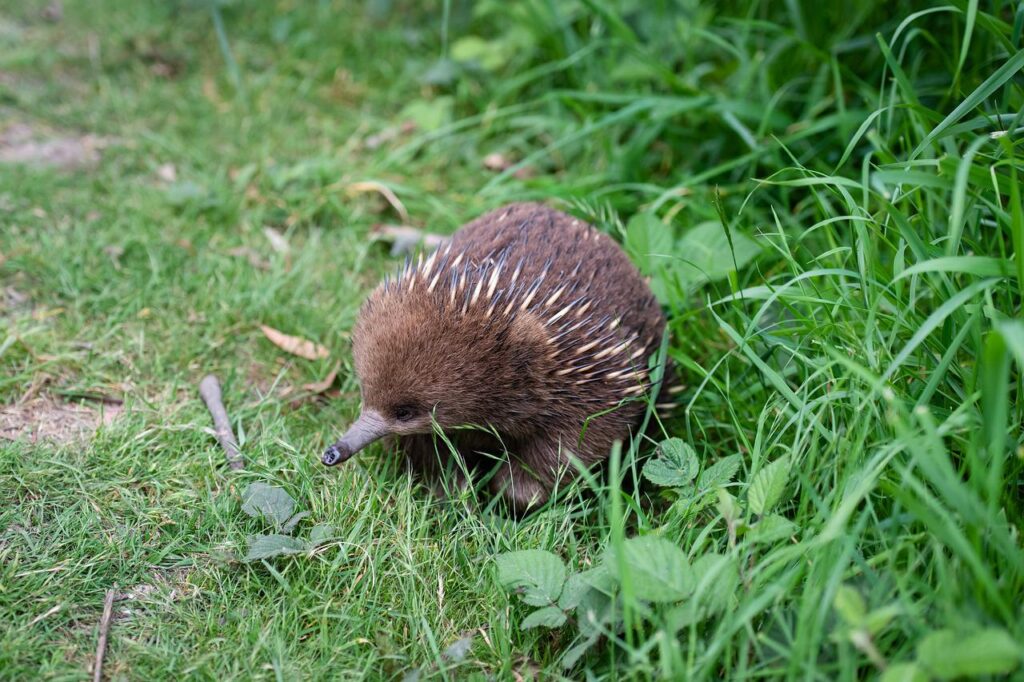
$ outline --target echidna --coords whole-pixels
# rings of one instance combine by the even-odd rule
[[[451,451],[434,437],[441,430],[470,470],[486,458],[484,453],[507,453],[488,483],[493,492],[503,495],[518,514],[546,501],[553,489],[574,473],[572,455],[588,466],[607,457],[615,440],[626,440],[638,426],[646,405],[641,399],[649,388],[649,359],[659,348],[665,326],[664,313],[643,278],[615,241],[589,224],[540,204],[513,204],[484,215],[455,232],[449,243],[385,280],[364,302],[352,335],[355,369],[361,386],[362,411],[343,437],[323,453],[323,464],[339,464],[381,437],[394,435],[413,468],[436,477],[438,458]]]

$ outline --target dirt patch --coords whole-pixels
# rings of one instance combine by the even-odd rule
[[[124,409],[118,404],[103,404],[100,410],[80,405],[62,402],[49,397],[41,397],[13,405],[0,407],[0,439],[11,440],[25,440],[35,443],[41,441],[62,445],[87,440],[100,426],[111,424]]]
[[[67,171],[93,169],[100,162],[100,151],[105,145],[105,141],[94,135],[79,135],[48,130],[23,123],[14,123],[0,131],[0,163],[29,165],[38,167],[55,168]]]

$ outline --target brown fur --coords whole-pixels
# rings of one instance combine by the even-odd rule
[[[409,266],[399,277],[378,287],[365,302],[353,334],[355,368],[360,381],[364,407],[390,417],[400,408],[410,409],[415,416],[394,426],[402,449],[415,469],[436,477],[438,453],[448,452],[429,435],[433,418],[470,466],[480,463],[482,452],[510,454],[489,482],[492,490],[503,495],[520,512],[546,500],[555,486],[571,477],[570,453],[589,465],[606,458],[615,440],[627,440],[638,426],[646,404],[640,399],[646,389],[648,358],[658,350],[666,322],[659,305],[634,265],[612,239],[580,220],[539,204],[514,204],[482,216],[457,231],[451,241],[418,266]],[[491,433],[456,428],[466,425],[484,426]]]

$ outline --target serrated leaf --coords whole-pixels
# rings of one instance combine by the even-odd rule
[[[536,606],[546,606],[556,603],[566,579],[566,568],[561,559],[550,552],[542,550],[526,550],[502,554],[497,557],[498,580],[505,588],[515,588],[521,590],[523,601],[528,604]]]
[[[745,536],[748,541],[756,543],[768,543],[792,536],[799,528],[796,524],[784,517],[774,514],[770,514],[763,517],[754,525],[749,528]]]
[[[566,615],[562,610],[554,606],[547,606],[539,609],[529,614],[520,624],[521,629],[530,629],[535,627],[556,628],[561,627],[566,621]]]
[[[736,557],[714,553],[708,553],[697,558],[692,565],[695,587],[690,603],[699,609],[700,618],[725,610],[735,595],[739,581],[738,563]]]
[[[252,536],[249,541],[249,550],[243,561],[252,561],[270,558],[281,555],[297,554],[306,551],[307,547],[303,541],[287,535],[275,534]]]
[[[569,576],[560,595],[558,606],[563,610],[568,611],[577,607],[588,591],[596,590],[606,594],[611,594],[615,586],[615,579],[609,572],[604,564],[597,567],[578,573],[574,573]]]
[[[290,534],[302,519],[309,516],[309,512],[304,511],[293,515],[285,522],[281,529],[283,533]]]
[[[622,559],[629,574],[634,596],[639,600],[659,603],[677,601],[684,598],[694,590],[694,576],[683,552],[677,545],[665,539],[653,536],[643,536],[626,539],[622,547]],[[619,564],[615,549],[610,547],[605,562],[611,572],[617,571]],[[624,576],[619,576],[620,582]]]
[[[673,246],[674,241],[671,227],[661,222],[655,214],[649,213],[638,213],[629,220],[626,228],[625,245],[627,251],[643,274],[650,275],[661,267],[670,263],[675,252]]]
[[[731,524],[740,518],[742,512],[735,498],[729,492],[722,488],[718,488],[716,491],[718,499],[717,507],[727,523]]]
[[[833,607],[847,625],[853,627],[860,627],[864,620],[867,613],[867,607],[862,597],[858,591],[853,588],[846,585],[841,585],[838,589],[833,602]]]
[[[872,636],[877,635],[891,622],[893,618],[901,613],[901,609],[895,605],[889,605],[872,611],[865,617],[864,626]]]
[[[596,589],[592,589],[585,593],[575,611],[577,627],[583,636],[597,636],[613,627],[612,619],[618,614],[621,619],[621,612],[616,610],[614,598]]]
[[[696,486],[698,494],[723,486],[733,480],[740,467],[741,459],[739,455],[734,454],[726,457],[705,468],[698,477]]]
[[[444,650],[441,655],[443,659],[452,662],[458,662],[462,661],[471,649],[474,638],[471,634],[455,641]]]
[[[295,503],[294,499],[283,489],[260,482],[256,482],[249,485],[242,495],[242,511],[252,517],[263,517],[277,525],[285,523],[293,514]]]
[[[311,530],[308,542],[310,547],[315,547],[326,542],[332,538],[334,534],[334,530],[332,526],[325,524],[318,524]]]
[[[747,497],[750,510],[756,514],[761,515],[771,510],[779,501],[785,489],[789,474],[789,457],[785,456],[762,468],[755,476],[748,489]]]
[[[929,678],[920,667],[913,663],[898,663],[888,667],[880,677],[880,682],[928,682]]]
[[[657,447],[657,457],[647,462],[643,470],[643,476],[656,485],[667,486],[683,486],[695,478],[699,467],[698,459],[692,447],[679,438],[668,438]]]
[[[729,240],[721,223],[717,221],[709,221],[698,225],[687,231],[675,247],[675,252],[682,255],[684,261],[673,268],[679,278],[686,286],[691,287],[710,281],[722,279],[735,269],[741,269],[761,251],[758,243],[741,233],[732,231],[732,244],[734,252],[730,249]]]
[[[599,635],[595,634],[588,637],[579,643],[569,648],[563,653],[561,661],[563,668],[568,669],[573,668],[582,656],[598,641]]]
[[[931,633],[919,642],[917,649],[917,661],[934,677],[945,679],[1010,673],[1021,664],[1022,646],[1004,630],[997,628],[988,628],[965,636],[950,630],[942,630]]]

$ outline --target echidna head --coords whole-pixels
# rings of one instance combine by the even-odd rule
[[[503,315],[480,306],[463,307],[459,300],[453,304],[443,292],[427,290],[413,279],[412,286],[402,279],[378,287],[363,307],[353,333],[353,356],[362,396],[361,414],[340,440],[322,455],[326,465],[339,464],[381,437],[432,433],[434,428],[449,429],[470,424],[512,433],[540,409],[538,380],[545,333],[530,315]]]

